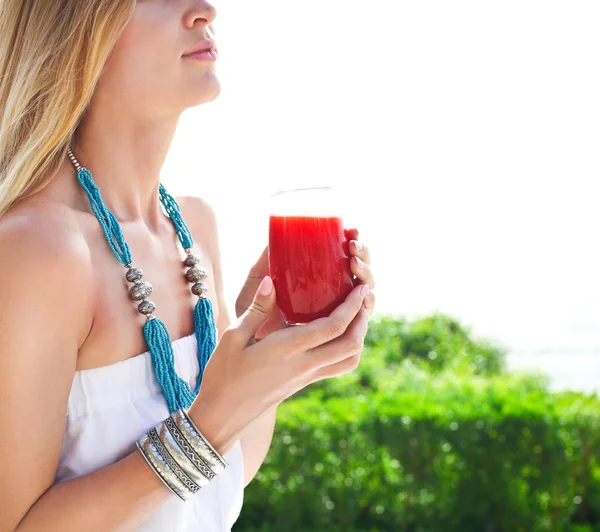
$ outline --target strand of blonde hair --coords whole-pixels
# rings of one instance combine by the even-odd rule
[[[0,0],[0,217],[17,202],[42,190],[54,177],[66,155],[70,143],[91,98],[102,70],[118,37],[129,19],[135,5],[135,0]]]

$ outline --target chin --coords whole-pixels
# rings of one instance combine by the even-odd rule
[[[217,99],[221,92],[221,85],[219,80],[215,77],[208,79],[204,79],[201,85],[189,91],[185,98],[185,102],[187,103],[186,107],[194,107],[202,104],[211,102]]]

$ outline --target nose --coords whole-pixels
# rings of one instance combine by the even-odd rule
[[[184,15],[184,24],[186,28],[191,29],[197,24],[208,25],[213,23],[217,14],[216,9],[212,4],[205,0],[199,0],[192,2],[192,3]]]

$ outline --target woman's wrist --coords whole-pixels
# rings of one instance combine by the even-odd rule
[[[243,430],[245,425],[240,417],[240,408],[234,408],[229,409],[224,406],[221,401],[209,398],[204,398],[200,393],[188,410],[188,414],[194,423],[202,433],[208,442],[222,455],[226,454],[233,446]]]

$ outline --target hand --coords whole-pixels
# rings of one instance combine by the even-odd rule
[[[257,261],[252,267],[236,301],[235,307],[236,315],[238,318],[246,312],[250,306],[261,282],[265,277],[269,275],[268,252],[268,245]],[[253,340],[260,340],[273,332],[284,328],[283,322],[276,306],[267,318],[265,322],[257,332]]]
[[[370,317],[374,310],[376,299],[375,295],[373,291],[375,287],[375,282],[373,272],[371,268],[371,260],[369,248],[358,240],[359,236],[358,230],[353,228],[345,230],[345,234],[346,238],[349,242],[349,251],[351,256],[350,263],[352,273],[356,276],[355,285],[365,284],[370,287],[371,293],[365,299],[364,305]]]
[[[227,452],[249,424],[268,410],[311,383],[351,371],[358,366],[368,325],[368,314],[363,305],[370,292],[367,285],[357,286],[342,304],[335,309],[329,317],[318,319],[306,325],[274,331],[259,343],[249,344],[274,310],[276,302],[275,288],[270,277],[265,276],[248,310],[235,323],[224,332],[206,368],[199,394],[189,411],[190,415],[210,442],[221,452]]]
[[[373,291],[375,284],[373,273],[370,266],[371,262],[370,252],[366,245],[358,241],[359,234],[358,229],[345,229],[345,237],[350,242],[349,247],[351,270],[356,277],[354,285],[367,284],[371,289],[371,294],[365,299],[365,308],[369,316],[373,313],[376,299]],[[252,267],[236,301],[236,316],[240,317],[250,306],[260,283],[265,276],[269,275],[268,254],[268,245],[256,263]],[[275,331],[284,328],[279,311],[275,308],[256,335],[256,340],[260,340]]]

